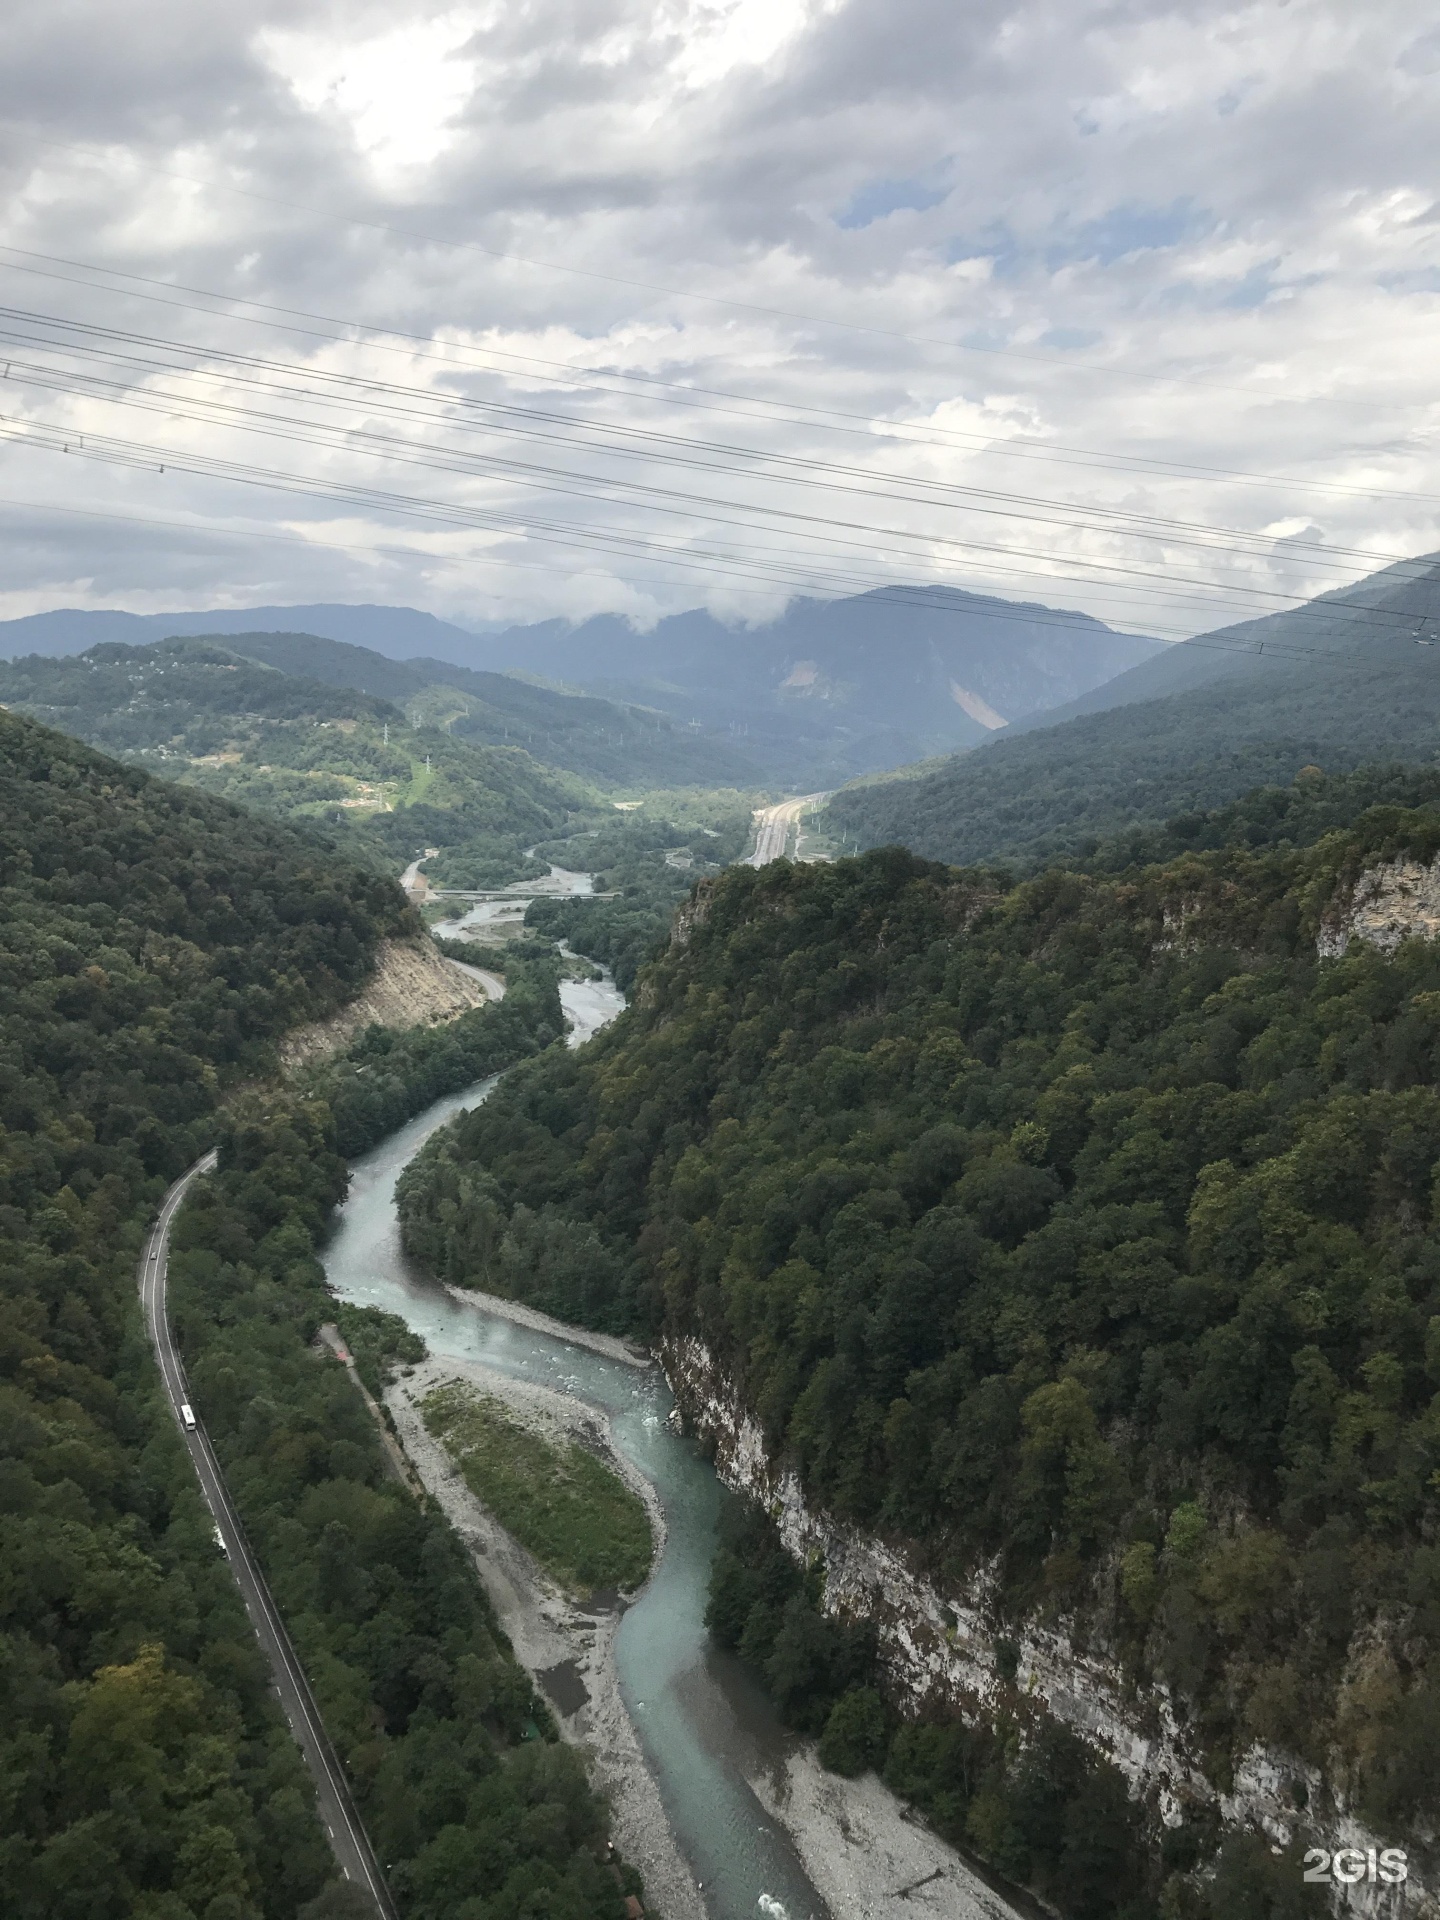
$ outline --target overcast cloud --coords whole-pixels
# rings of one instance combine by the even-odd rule
[[[1081,607],[1142,630],[1188,633],[1439,547],[1440,29],[1417,0],[1279,0],[1239,7],[1042,0],[739,0],[386,6],[25,0],[10,7],[0,87],[0,298],[8,372],[0,392],[0,615],[65,604],[165,608],[323,599],[405,601],[463,621],[709,604],[733,618],[762,618],[794,591],[937,580]]]

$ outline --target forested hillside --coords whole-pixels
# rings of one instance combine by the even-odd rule
[[[928,857],[960,862],[1001,860],[1022,871],[1090,858],[1100,841],[1183,814],[1222,806],[1259,784],[1289,781],[1306,764],[1340,773],[1383,757],[1423,763],[1433,760],[1440,705],[1440,566],[1393,568],[1341,596],[1175,647],[1076,703],[1075,717],[1003,738],[921,775],[843,791],[828,806],[826,828],[863,846],[902,844]]]
[[[1069,700],[1156,652],[1157,643],[1112,629],[1085,614],[930,585],[827,599],[797,598],[775,619],[737,628],[698,608],[644,628],[616,615],[471,633],[406,607],[317,605],[138,616],[117,611],[58,610],[0,624],[0,655],[79,653],[102,641],[145,642],[206,634],[291,671],[401,699],[421,681],[459,691],[467,708],[456,729],[486,742],[520,736],[540,760],[617,786],[748,785],[791,780],[813,787],[981,740],[996,708],[1008,719]],[[512,675],[538,676],[550,684],[536,686]]]
[[[354,856],[400,870],[423,844],[439,845],[458,884],[491,884],[511,879],[524,869],[523,848],[559,828],[596,798],[581,781],[539,765],[519,746],[488,748],[461,743],[436,726],[416,728],[399,708],[380,697],[275,670],[210,642],[180,640],[141,649],[105,644],[78,658],[51,660],[34,656],[0,666],[0,697],[7,705],[162,774],[278,817],[325,826]]]
[[[243,1084],[273,1074],[277,1037],[354,997],[380,940],[414,925],[395,885],[291,829],[121,765],[30,721],[0,713],[0,1886],[14,1919],[293,1920],[335,1875],[303,1766],[268,1689],[266,1669],[155,1377],[139,1322],[134,1269],[146,1224],[167,1182],[221,1136],[222,1176],[180,1228],[182,1337],[216,1406],[218,1437],[241,1480],[251,1522],[268,1509],[283,1541],[255,1527],[396,1874],[404,1911],[510,1920],[526,1897],[566,1920],[619,1917],[622,1891],[585,1850],[603,1818],[572,1758],[527,1737],[546,1716],[500,1640],[466,1557],[437,1518],[387,1494],[378,1440],[341,1371],[319,1367],[304,1345],[328,1307],[310,1250],[344,1178],[325,1092],[361,1137],[428,1077],[515,1057],[557,1031],[553,981],[521,989],[496,1028],[466,1032],[451,1063],[444,1042],[359,1050],[366,1088],[343,1066],[301,1099],[274,1091],[223,1117]],[[314,1513],[350,1531],[333,1579],[318,1539],[319,1587],[286,1585],[286,1552]],[[250,1426],[231,1434],[218,1358],[229,1338],[244,1348]],[[481,1782],[492,1821],[460,1844],[454,1834]],[[383,1358],[394,1329],[356,1324],[356,1351]],[[472,1896],[500,1890],[501,1907],[476,1906]],[[367,1662],[354,1649],[367,1630],[376,1650]]]
[[[1317,783],[1193,831],[1233,842],[1111,877],[1052,872],[1018,887],[1002,874],[937,867],[893,850],[828,867],[735,869],[700,890],[626,1016],[582,1053],[544,1056],[430,1145],[403,1182],[406,1240],[438,1272],[604,1328],[703,1338],[816,1504],[902,1544],[952,1592],[987,1593],[998,1648],[1026,1622],[1050,1620],[1140,1688],[1163,1683],[1218,1790],[1257,1740],[1294,1768],[1299,1807],[1308,1766],[1382,1834],[1412,1844],[1440,1815],[1440,1222],[1434,1188],[1440,1157],[1440,951],[1424,940],[1317,962],[1316,922],[1337,886],[1378,858],[1440,850],[1440,811],[1366,806],[1365,786]],[[823,1728],[835,1765],[876,1764],[940,1823],[1074,1914],[1152,1913],[1166,1879],[1165,1914],[1301,1911],[1295,1863],[1233,1838],[1209,1892],[1188,1877],[1221,1837],[1205,1818],[1144,1838],[1117,1778],[1013,1695],[989,1725],[905,1729],[874,1693],[866,1646],[819,1621],[814,1584],[777,1559],[762,1524],[733,1544],[715,1593],[715,1629],[755,1662],[797,1723]],[[1295,849],[1328,808],[1349,824]]]
[[[753,784],[759,777],[755,766],[729,741],[684,727],[660,712],[543,686],[510,675],[476,672],[439,660],[396,661],[364,648],[300,633],[239,633],[225,639],[177,638],[143,646],[101,642],[77,658],[29,655],[0,663],[0,698],[113,752],[170,747],[191,756],[227,746],[239,720],[388,720],[396,730],[438,730],[482,748],[523,749],[539,773],[570,775],[618,789],[673,785]]]
[[[352,855],[399,873],[424,845],[440,849],[426,871],[437,886],[486,887],[544,874],[547,862],[527,857],[527,849],[600,827],[608,834],[640,823],[617,817],[610,794],[646,794],[652,803],[674,782],[669,811],[687,822],[698,811],[723,821],[738,811],[748,820],[751,799],[732,788],[711,789],[711,780],[749,779],[754,771],[742,756],[655,713],[432,662],[402,662],[309,635],[239,635],[229,644],[186,638],[138,647],[103,643],[77,658],[28,657],[0,665],[0,702],[154,771],[274,816],[316,825]]]
[[[283,828],[248,820],[224,804],[159,784],[31,723],[0,715],[0,1600],[0,1860],[7,1913],[123,1915],[168,1892],[186,1914],[233,1888],[239,1914],[291,1915],[332,1871],[299,1758],[269,1698],[239,1595],[211,1543],[209,1518],[155,1388],[133,1305],[133,1268],[147,1214],[164,1185],[209,1143],[220,1090],[265,1065],[286,1026],[328,1012],[361,984],[378,936],[399,930],[403,905],[385,881],[327,859]]]
[[[671,786],[755,785],[762,773],[735,740],[677,722],[659,710],[540,684],[516,674],[472,670],[446,660],[420,657],[397,661],[365,648],[300,633],[245,633],[227,642],[237,653],[290,674],[379,694],[403,707],[409,717],[481,745],[522,747],[538,762],[618,790]]]

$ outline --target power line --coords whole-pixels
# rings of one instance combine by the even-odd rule
[[[463,450],[447,450],[447,458],[424,457],[414,441],[401,441],[366,430],[337,428],[327,422],[315,423],[289,415],[277,415],[239,407],[232,402],[165,394],[150,387],[122,387],[111,381],[110,390],[97,396],[119,404],[172,416],[178,412],[189,419],[234,426],[297,444],[334,448],[336,435],[348,450],[364,449],[380,457],[437,470],[496,478],[511,484],[537,485],[549,493],[567,493],[576,497],[600,501],[612,500],[614,488],[646,497],[646,510],[676,517],[693,517],[697,510],[712,522],[749,529],[751,519],[781,520],[809,530],[822,527],[827,531],[817,535],[827,546],[855,547],[855,541],[829,533],[831,526],[841,528],[843,537],[857,533],[871,538],[878,532],[883,538],[984,554],[1013,564],[1016,559],[1049,560],[1054,556],[1002,543],[959,540],[947,535],[901,527],[874,528],[860,522],[798,512],[782,507],[759,505],[741,500],[716,500],[713,496],[682,492],[675,488],[608,476],[577,475],[569,470],[466,454]],[[1176,599],[1177,582],[1172,572],[1161,576],[1146,568],[1126,566],[1110,561],[1071,557],[1069,564],[1106,578],[1107,584],[1116,585],[1128,580],[1162,583]],[[1153,534],[1142,516],[1132,515],[1133,527],[1119,529],[1126,534],[1195,547],[1211,553],[1226,551],[1217,541],[1192,541],[1168,531],[1175,523],[1157,523]],[[1294,606],[1300,597],[1247,583],[1237,587],[1225,582],[1197,582],[1206,593],[1238,594],[1250,600],[1261,599]],[[95,329],[90,323],[54,321],[53,316],[38,316],[11,309],[12,316],[43,324],[60,324],[75,332],[115,337],[117,330]],[[975,497],[990,498],[976,490],[964,490],[966,510],[990,513],[1002,518],[1024,518],[1010,509],[1007,501],[1032,497],[999,496],[1006,505],[1002,508],[980,508],[974,503]],[[846,488],[876,498],[903,502],[908,499],[922,505],[948,504],[943,500],[893,494],[875,494],[869,490]],[[1042,517],[1044,524],[1084,529],[1083,522],[1057,522],[1053,513],[1062,503],[1039,501],[1032,503],[1053,510]],[[247,364],[292,373],[300,379],[314,379],[313,371],[291,369],[278,362],[253,362]],[[677,464],[676,455],[647,449],[645,455],[663,466]],[[279,389],[286,398],[316,399],[313,389]],[[145,448],[144,454],[166,454],[172,465],[181,464],[182,456],[177,450]],[[43,384],[55,385],[52,369],[35,370],[26,364],[26,369]],[[152,348],[157,344],[174,353],[174,343],[156,342],[153,336],[139,336],[143,343]],[[207,369],[190,367],[180,371],[205,378],[219,378]],[[94,397],[97,382],[93,375],[85,375],[83,391]],[[726,448],[726,452],[764,457],[755,450]],[[360,382],[374,406],[369,389],[386,383]],[[715,471],[710,463],[685,460],[682,464],[699,465]],[[65,343],[61,350],[73,353],[82,350]],[[750,520],[735,520],[736,513],[750,515]],[[1258,557],[1253,550],[1245,550],[1245,558]],[[319,396],[323,404],[329,404],[331,395]],[[400,390],[413,400],[415,390]],[[138,336],[124,336],[132,345]],[[204,351],[191,348],[192,357]],[[73,391],[61,383],[61,392]],[[818,484],[812,478],[803,484]],[[1368,562],[1376,556],[1364,555]],[[435,423],[426,415],[427,424]],[[431,404],[439,404],[422,395]]]
[[[1273,536],[1098,505],[1089,505],[862,468],[733,443],[693,440],[625,425],[599,424],[574,416],[466,395],[439,394],[427,389],[213,349],[20,309],[0,307],[0,316],[30,324],[224,364],[231,377],[265,391],[331,405],[338,395],[317,390],[313,383],[358,389],[372,408],[378,405],[400,417],[434,423],[434,414],[415,407],[501,414],[507,418],[482,424],[445,418],[443,425],[496,434],[514,434],[588,451],[637,458],[678,460],[704,471],[734,472],[699,453],[795,470],[767,476],[794,484],[830,486],[871,497],[925,505],[946,505],[1013,518],[1037,517],[1034,509],[1042,509],[1045,523],[1089,530],[1089,522],[1055,521],[1055,514],[1086,514],[1123,531],[1163,537],[1170,543],[1223,551],[1222,542],[1247,541],[1264,558],[1274,549]],[[210,380],[223,377],[209,366],[175,364],[172,359],[145,363],[106,347],[42,339],[39,343],[71,354],[92,354],[128,366]],[[1286,543],[1288,549],[1321,555],[1326,561],[1353,557],[1368,564],[1409,557],[1296,539]],[[277,373],[313,384],[303,387],[275,386],[254,376],[259,372]],[[874,482],[927,489],[926,496],[875,491]],[[579,428],[583,434],[610,436],[600,441],[545,430],[552,426]],[[33,347],[30,335],[0,327],[0,335]],[[380,396],[399,396],[410,404],[399,406]],[[873,485],[857,488],[848,482],[864,479]]]
[[[857,577],[804,575],[797,569],[761,588],[735,585],[743,576],[733,568],[695,558],[675,555],[670,562],[727,582],[727,592],[774,598],[775,585],[800,587],[821,595],[867,594],[888,604],[955,612],[954,594],[984,604],[984,618],[996,620],[1013,619],[1028,625],[1052,625],[1069,629],[1088,625],[1090,617],[1035,605],[1004,601],[938,580],[925,585],[909,581],[882,583]],[[134,525],[152,526],[170,531],[249,541],[275,541],[312,550],[378,555],[435,563],[456,560],[456,555],[381,543],[348,543],[274,532],[271,528],[235,528],[200,519],[177,520],[0,495],[0,505],[37,513],[58,513]],[[539,572],[554,578],[557,570],[549,564],[474,553],[459,556],[464,565]],[[565,569],[559,577],[594,577],[614,581],[613,571],[596,568]],[[675,581],[631,575],[631,584],[675,585]],[[1178,628],[1171,633],[1176,640],[1185,636]],[[1246,651],[1250,649],[1226,647],[1226,651]]]
[[[486,247],[476,242],[423,233],[395,223],[341,215],[224,181],[206,180],[148,162],[150,172],[307,215],[334,224],[357,227],[453,251],[473,253],[491,259],[632,290],[648,292],[851,333],[982,356],[1048,366],[1155,385],[1182,386],[1264,399],[1272,404],[1360,406],[1373,413],[1376,403],[1332,396],[1327,399],[1294,398],[1264,390],[1200,380],[1189,376],[1103,366],[1010,349],[994,348],[924,336],[695,291],[551,261],[539,261],[514,252]],[[36,143],[105,160],[112,157],[80,143],[59,141],[36,135]]]
[[[362,344],[375,351],[400,352],[453,369],[467,370],[467,362],[453,356],[486,354],[524,369],[525,378],[574,388],[577,376],[624,380],[648,390],[640,397],[624,388],[600,387],[591,390],[623,399],[648,398],[664,404],[776,424],[799,424],[872,442],[881,437],[905,446],[927,446],[980,453],[987,457],[1037,459],[1099,471],[1148,473],[1163,478],[1218,479],[1232,485],[1286,488],[1340,498],[1391,499],[1430,504],[1440,503],[1440,494],[1275,475],[1054,442],[997,442],[995,437],[776,400],[662,380],[657,376],[610,367],[594,368],[460,342],[446,342],[447,353],[435,352],[435,337],[290,308],[41,253],[0,242],[0,250],[129,283],[122,291],[134,298],[207,317],[272,328],[336,344]],[[0,259],[0,266],[94,291],[115,291],[96,282]],[[225,304],[220,309],[196,306],[167,294],[134,291],[137,287],[173,289]],[[769,415],[701,405],[701,399],[729,400],[774,410]],[[473,357],[468,369],[514,380],[516,374]],[[343,330],[332,334],[292,323],[302,319]],[[266,317],[262,320],[236,310],[243,305]]]
[[[169,453],[170,462],[192,473],[290,492],[385,508],[451,524],[502,524],[497,516],[466,512],[456,507],[353,486],[324,486],[282,473],[199,456]],[[748,556],[659,549],[643,536],[600,529],[583,529],[526,521],[523,530],[530,536],[558,544],[615,552],[647,552],[672,564],[713,574],[735,568],[754,577],[764,577]],[[48,442],[27,436],[27,444],[53,451],[75,451],[78,457],[135,466],[152,462],[160,450],[92,434],[66,441],[58,435]],[[1268,649],[1273,657],[1326,657],[1330,650],[1265,640],[1257,647],[1211,639],[1186,642],[1212,650],[1253,654]],[[1075,628],[1085,618],[1001,603],[986,610],[990,617]],[[953,611],[953,601],[926,598],[926,588],[881,582],[878,590],[903,605],[937,605]],[[795,570],[772,569],[768,577],[782,584],[817,586],[813,575],[806,579]],[[1297,610],[1336,613],[1350,610],[1332,598]],[[1412,617],[1397,613],[1390,637],[1407,638],[1397,627]],[[1377,611],[1356,606],[1373,623]],[[821,590],[845,590],[832,579]],[[15,425],[0,416],[0,429]]]
[[[826,488],[904,504],[954,506],[1004,519],[1030,518],[1071,531],[1101,532],[1226,554],[1225,539],[1252,543],[1235,551],[1245,559],[1269,557],[1254,545],[1262,536],[1116,509],[1076,507],[1069,503],[892,475],[765,450],[606,425],[464,395],[444,395],[352,374],[340,374],[12,308],[10,318],[30,327],[52,327],[81,338],[37,343],[75,358],[88,355],[137,369],[133,355],[118,352],[114,342],[170,357],[142,368],[210,381],[228,379],[311,406],[333,406],[357,389],[371,410],[455,429],[454,410],[507,417],[457,423],[468,432],[515,433],[592,453],[642,458],[663,468],[681,466],[730,475],[738,469],[714,462],[744,459],[795,470],[758,476],[768,482]],[[431,449],[426,443],[191,394],[175,394],[51,367],[27,368],[33,380],[55,391],[251,432],[290,444],[352,453],[614,506],[616,490],[638,496],[645,512],[724,525],[754,535],[759,524],[785,522],[807,540],[869,564],[902,562],[913,572],[915,558],[860,543],[878,538],[985,557],[985,572],[1056,581],[1054,552],[865,523],[742,500],[724,499],[612,475],[595,475],[454,449]],[[907,591],[906,582],[837,579],[835,551],[795,559],[772,557],[763,547],[748,555],[668,547],[631,530],[572,525],[452,506],[347,483],[321,485],[239,462],[207,460],[179,450],[110,438],[90,456],[130,465],[166,464],[194,473],[510,533],[630,556],[644,554],[665,564],[713,574],[716,568],[814,589],[816,565],[831,570],[822,592],[887,587]],[[1107,593],[1148,591],[1158,582],[1181,604],[1195,585],[1212,598],[1201,602],[1212,617],[1215,593],[1295,605],[1300,597],[1257,586],[1177,580],[1173,574],[1072,554],[1065,562]],[[924,488],[924,496],[851,485],[859,480]],[[260,376],[276,374],[305,385],[277,386]],[[1373,562],[1375,554],[1331,549],[1325,559],[1338,552]],[[1056,519],[1061,514],[1090,513],[1091,520]],[[224,361],[228,375],[199,362]],[[608,438],[584,439],[555,427]],[[33,337],[10,332],[33,348]],[[433,409],[449,410],[438,422]]]
[[[754,532],[754,519],[768,517],[798,524],[812,541],[877,557],[897,558],[860,545],[845,535],[859,533],[978,554],[1012,563],[1016,558],[1042,562],[1053,557],[1035,550],[888,527],[872,529],[859,522],[842,521],[790,509],[752,507],[747,503],[715,502],[707,496],[684,494],[674,489],[647,488],[643,490],[680,504],[664,504],[657,500],[645,504],[646,511],[674,518],[694,519],[696,505],[705,507],[708,522]],[[264,483],[301,491],[323,492],[324,496],[399,507],[402,512],[417,511],[416,501],[345,483],[332,483],[324,488],[301,486],[293,477],[239,463],[198,456],[176,448],[91,435],[94,448],[106,447],[106,457],[132,465],[154,463],[158,466],[253,482],[261,475]],[[367,442],[388,460],[437,472],[508,479],[497,467],[514,463],[483,462],[478,473],[475,464],[458,464],[463,454],[446,459],[422,458],[418,452],[389,443],[376,446],[384,437],[332,429],[340,433],[346,451]],[[461,524],[507,527],[535,535],[536,523],[527,516],[518,520],[516,515],[452,507],[443,509],[431,501],[417,504],[428,518],[439,513]],[[1108,561],[1071,559],[1070,565],[1087,567],[1092,575],[1104,576],[1104,584],[1117,586],[1129,581],[1166,584],[1174,594],[1174,576]],[[294,421],[271,424],[243,419],[237,422],[247,431],[288,444],[335,449],[335,441],[297,430]],[[163,415],[214,424],[213,412],[239,413],[239,409],[220,409],[211,404],[211,414],[183,408],[179,401],[143,401],[131,395],[118,403]],[[608,501],[612,496],[574,483],[554,470],[540,470],[548,493],[595,501]],[[1286,607],[1299,604],[1299,597],[1264,588],[1203,582],[1208,591],[1281,602]],[[30,423],[0,417],[10,429],[25,429]],[[63,452],[79,446],[74,434],[62,446]],[[839,525],[841,536],[816,530]],[[734,512],[750,513],[749,520],[732,518]],[[587,529],[593,538],[602,537],[601,529]],[[1011,565],[1009,571],[1036,572]],[[48,432],[63,434],[64,429],[44,428]],[[237,425],[232,417],[221,424]],[[1045,578],[1057,577],[1039,570]],[[533,482],[534,470],[525,477]]]

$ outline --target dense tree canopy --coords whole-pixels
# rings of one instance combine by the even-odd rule
[[[966,863],[1004,860],[1027,872],[1054,861],[1073,865],[1134,828],[1150,831],[1177,814],[1223,807],[1261,783],[1290,782],[1305,765],[1346,772],[1389,754],[1419,764],[1432,763],[1440,702],[1440,666],[1433,651],[1413,646],[1414,615],[1400,629],[1346,622],[1341,651],[1321,659],[1230,657],[1236,670],[1217,683],[999,736],[979,750],[929,765],[915,775],[849,788],[836,795],[827,809],[828,830],[866,847],[895,842],[933,858]],[[1295,633],[1290,645],[1310,648],[1319,634]]]
[[[211,640],[173,640],[142,648],[107,643],[75,658],[0,661],[0,701],[161,774],[275,816],[322,825],[348,855],[399,871],[427,843],[441,848],[449,884],[486,885],[508,881],[524,868],[523,848],[563,826],[572,811],[594,799],[582,782],[540,766],[518,746],[465,744],[434,723],[416,727],[400,708],[367,693],[279,670]]]
[[[558,1742],[551,1717],[509,1650],[464,1547],[441,1513],[391,1476],[374,1421],[340,1366],[309,1345],[320,1322],[338,1314],[314,1251],[348,1180],[324,1103],[274,1095],[240,1100],[220,1118],[220,1174],[202,1185],[176,1224],[172,1306],[196,1397],[252,1539],[306,1666],[403,1916],[416,1920],[623,1920],[625,1891],[639,1887],[602,1864],[606,1811],[589,1789],[581,1755]],[[337,1317],[374,1369],[414,1351],[414,1340],[392,1316],[341,1307]]]
[[[312,1246],[346,1180],[327,1095],[353,1148],[433,1098],[548,1041],[561,1027],[552,970],[521,968],[504,1005],[432,1034],[362,1036],[349,1058],[314,1072],[303,1095],[242,1090],[274,1073],[274,1043],[289,1026],[330,1013],[363,985],[378,940],[414,926],[397,887],[292,830],[122,766],[26,720],[0,715],[0,1906],[17,1920],[290,1920],[313,1901],[339,1914],[333,1867],[303,1765],[268,1688],[268,1672],[157,1382],[139,1321],[134,1272],[148,1218],[168,1181],[220,1137],[226,1168],[179,1224],[172,1305],[246,1513],[408,1913],[420,1920],[618,1920],[625,1887],[586,1850],[604,1823],[576,1756],[542,1737],[544,1716],[497,1630],[462,1548],[438,1515],[386,1481],[376,1429],[340,1367],[318,1365],[304,1342],[329,1313]],[[352,1314],[345,1328],[372,1384],[395,1353],[416,1357],[394,1323]]]
[[[1440,1095],[1440,951],[1424,940],[1317,962],[1316,919],[1338,884],[1375,858],[1440,849],[1440,815],[1360,805],[1350,790],[1351,826],[1305,850],[1231,845],[1109,878],[1051,871],[1018,888],[1004,875],[934,867],[895,849],[819,868],[733,869],[684,909],[669,954],[641,976],[635,1008],[580,1056],[545,1056],[436,1141],[405,1178],[407,1241],[438,1270],[610,1328],[703,1335],[813,1499],[901,1541],[958,1593],[982,1566],[994,1571],[996,1634],[1032,1618],[1062,1618],[1139,1682],[1169,1687],[1218,1787],[1256,1739],[1320,1767],[1383,1832],[1412,1834],[1434,1819],[1440,1767],[1440,1396]],[[730,1635],[771,1661],[787,1598],[745,1584],[765,1554],[733,1559]],[[837,1752],[864,1751],[875,1725],[863,1699],[835,1736]],[[986,1846],[989,1815],[961,1796],[959,1829]],[[752,1625],[734,1610],[745,1593],[772,1612]]]
[[[391,884],[337,861],[284,828],[251,821],[228,805],[165,786],[28,722],[0,714],[0,1804],[0,1877],[7,1914],[112,1920],[136,1912],[285,1920],[333,1871],[302,1766],[268,1693],[265,1668],[140,1340],[133,1276],[146,1218],[163,1186],[208,1144],[223,1089],[273,1062],[273,1042],[289,1024],[328,1013],[362,983],[378,938],[405,926],[405,906]]]

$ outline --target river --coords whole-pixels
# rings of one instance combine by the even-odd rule
[[[520,1379],[542,1383],[603,1409],[617,1444],[656,1489],[668,1529],[664,1550],[648,1584],[621,1621],[615,1649],[621,1692],[657,1784],[676,1839],[698,1882],[711,1920],[834,1920],[785,1833],[769,1818],[746,1781],[778,1767],[793,1741],[744,1669],[710,1645],[703,1621],[706,1587],[725,1495],[699,1449],[667,1423],[673,1400],[658,1368],[640,1369],[463,1304],[416,1271],[401,1251],[394,1197],[397,1176],[431,1133],[463,1108],[475,1106],[498,1083],[492,1078],[439,1102],[352,1166],[351,1189],[324,1257],[329,1284],[341,1298],[399,1314],[436,1355],[480,1362]],[[573,1041],[618,1011],[620,996],[609,983],[576,983]]]

